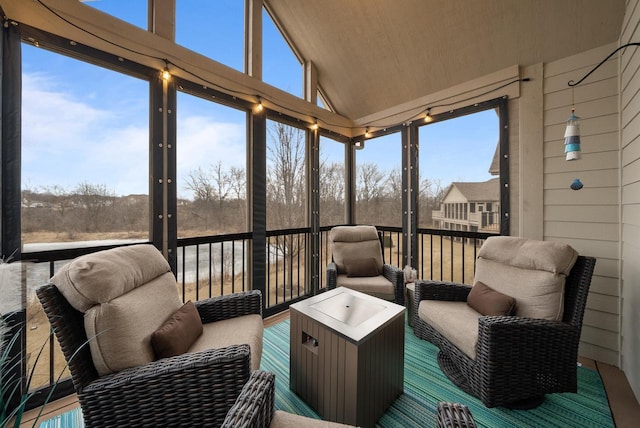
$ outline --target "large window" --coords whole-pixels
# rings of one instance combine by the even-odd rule
[[[82,3],[109,14],[115,17],[144,29],[147,30],[148,14],[148,0],[132,0],[128,1],[118,0],[104,0],[100,1],[78,0]]]
[[[306,148],[306,130],[277,121],[267,119],[267,150],[266,205],[267,227],[267,294],[264,298],[268,306],[292,299],[305,293],[308,282],[306,264],[307,234],[296,230],[308,226],[307,217]]]
[[[477,249],[481,244],[474,232],[498,234],[502,232],[501,205],[508,202],[501,200],[501,150],[506,150],[508,141],[501,141],[500,122],[500,107],[496,107],[497,102],[493,101],[477,107],[467,114],[458,116],[456,112],[442,114],[438,121],[419,127],[419,170],[418,197],[419,229],[440,229],[447,232],[431,234],[428,230],[418,235],[416,264],[420,277],[471,284],[474,277],[474,261]]]
[[[176,2],[176,43],[226,65],[240,72],[244,72],[244,39],[245,35],[244,22],[244,2],[237,0],[190,0]]]
[[[303,85],[302,72],[302,66],[276,26],[268,13],[264,9],[263,16],[263,81],[298,97],[302,98]]]
[[[499,146],[499,119],[496,108],[486,110],[430,124],[419,128],[420,155],[419,205],[419,227],[430,228],[499,233],[500,219]],[[485,212],[479,207],[486,207]]]
[[[149,136],[149,82],[70,58],[27,44],[22,44],[22,239],[24,252],[136,241],[147,241],[149,236],[148,166]],[[58,377],[65,365],[58,343],[54,341],[54,354],[50,357],[50,346],[44,346],[50,336],[49,324],[35,296],[35,288],[45,284],[50,276],[49,263],[28,263],[23,279],[26,290],[28,328],[26,351],[31,356],[27,362],[29,372],[41,347],[43,351],[34,372],[31,388],[48,384],[51,376]]]
[[[383,226],[402,226],[402,197],[401,138],[400,132],[366,140],[363,150],[356,150],[356,174],[355,178],[356,202],[356,221],[360,224],[369,224]]]
[[[246,166],[246,150],[247,144],[246,121],[247,115],[245,111],[232,108],[179,91],[177,111],[177,158],[178,238],[242,232],[247,231]]]
[[[267,229],[271,230],[303,227],[307,225],[306,216],[306,163],[305,146],[306,134],[305,130],[272,120],[267,120],[267,178],[266,182],[267,194]]]
[[[327,137],[320,137],[320,159],[319,180],[320,202],[320,225],[325,226],[345,223],[345,145],[342,143]]]
[[[22,170],[22,241],[29,250],[38,250],[37,244],[85,241],[133,239],[147,240],[149,235],[148,216],[148,169],[149,131],[149,82],[135,78],[28,45],[23,43]]]

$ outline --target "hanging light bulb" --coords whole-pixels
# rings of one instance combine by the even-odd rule
[[[258,113],[262,112],[264,107],[263,106],[261,99],[261,97],[258,97],[258,104],[256,106],[256,112],[258,112]]]
[[[580,118],[575,115],[575,109],[572,108],[571,114],[568,120],[564,136],[565,140],[564,142],[565,146],[566,160],[569,161],[577,160],[581,159],[580,134]]]
[[[431,112],[431,108],[428,108],[425,116],[424,121],[427,123],[429,123],[433,122],[433,118],[430,113]]]
[[[369,131],[369,130],[368,126],[365,131],[365,138],[370,138],[371,135]]]
[[[166,81],[170,80],[171,76],[171,74],[168,68],[168,66],[165,66],[164,70],[162,72],[162,79]]]
[[[319,126],[317,121],[318,120],[314,118],[314,123],[312,124],[311,129],[315,131],[316,130],[317,130]]]

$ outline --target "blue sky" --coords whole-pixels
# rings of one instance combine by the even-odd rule
[[[148,192],[148,83],[44,50],[23,43],[23,187],[36,190],[56,184],[71,189],[81,182],[105,185],[119,195]],[[205,169],[221,160],[228,166],[245,166],[246,129],[244,112],[178,93],[178,192],[181,197],[189,196],[180,184],[187,173],[200,167]],[[498,137],[497,116],[491,111],[421,128],[420,173],[444,181],[482,181],[490,178],[487,171]],[[176,42],[240,71],[243,67],[243,2],[238,0],[191,0],[177,2]],[[268,16],[264,13],[263,24],[264,38],[263,75],[266,82],[298,96],[302,94],[302,69]],[[401,167],[400,134],[368,140],[364,150],[357,151],[357,162],[376,162],[382,171]],[[104,0],[85,3],[144,29],[147,21],[146,1]],[[339,144],[331,144],[322,151],[330,160],[342,159],[343,151]]]

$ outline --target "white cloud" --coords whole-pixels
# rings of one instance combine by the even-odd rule
[[[178,154],[177,164],[179,171],[191,170],[200,166],[204,167],[222,160],[225,165],[244,166],[246,155],[246,127],[244,123],[215,122],[206,117],[199,116],[183,117],[178,124],[177,136]]]
[[[73,99],[71,95],[56,89],[54,83],[43,74],[29,74],[25,73],[22,77],[23,83],[23,130],[22,134],[23,144],[31,150],[36,149],[39,155],[46,154],[57,154],[82,147],[90,136],[94,135],[95,129],[112,120],[113,114],[106,110],[102,110]]]
[[[55,184],[71,188],[84,181],[97,184],[104,184],[118,195],[148,192],[149,144],[148,112],[141,115],[124,112],[122,106],[128,104],[125,96],[119,99],[118,105],[104,105],[100,98],[100,91],[109,89],[96,87],[91,93],[98,95],[89,97],[87,93],[82,94],[82,99],[41,73],[31,74],[23,73],[23,181],[33,188]],[[244,123],[218,122],[203,116],[181,116],[177,131],[178,193],[184,193],[182,177],[198,167],[207,168],[221,160],[225,166],[246,166],[246,127]],[[140,101],[131,99],[130,105]]]

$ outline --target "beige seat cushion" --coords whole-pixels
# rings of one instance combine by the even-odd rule
[[[395,298],[395,288],[392,282],[381,275],[373,277],[349,277],[346,275],[337,275],[337,287],[342,286],[376,297],[386,300],[393,301]]]
[[[563,315],[564,299],[564,286],[566,278],[577,259],[578,253],[568,245],[550,241],[540,241],[514,237],[501,236],[488,238],[479,251],[476,267],[475,282],[480,281],[493,289],[516,299],[516,316],[554,320],[561,320]]]
[[[276,410],[270,425],[269,428],[348,428],[352,426],[334,422],[319,420],[285,412],[280,410]]]
[[[189,350],[189,352],[196,352],[214,348],[220,348],[232,345],[241,344],[249,344],[251,351],[251,370],[257,370],[260,366],[263,342],[263,321],[261,316],[257,314],[252,314],[206,324],[203,325],[203,333],[196,341]]]
[[[356,226],[337,226],[331,229],[329,236],[330,236],[333,260],[337,266],[338,274],[347,274],[345,260],[362,259],[374,258],[377,266],[378,272],[382,272],[383,268],[381,248],[376,226],[361,225]]]
[[[155,357],[151,343],[151,334],[163,324],[182,304],[177,291],[176,282],[167,262],[159,251],[151,245],[142,244],[107,250],[80,257],[61,268],[51,280],[74,308],[85,313],[84,321],[93,361],[99,374],[104,375],[151,362]]]
[[[428,300],[422,300],[419,305],[418,314],[421,319],[430,325],[446,338],[454,345],[472,359],[476,359],[476,349],[478,337],[478,320],[482,315],[463,302]]]

